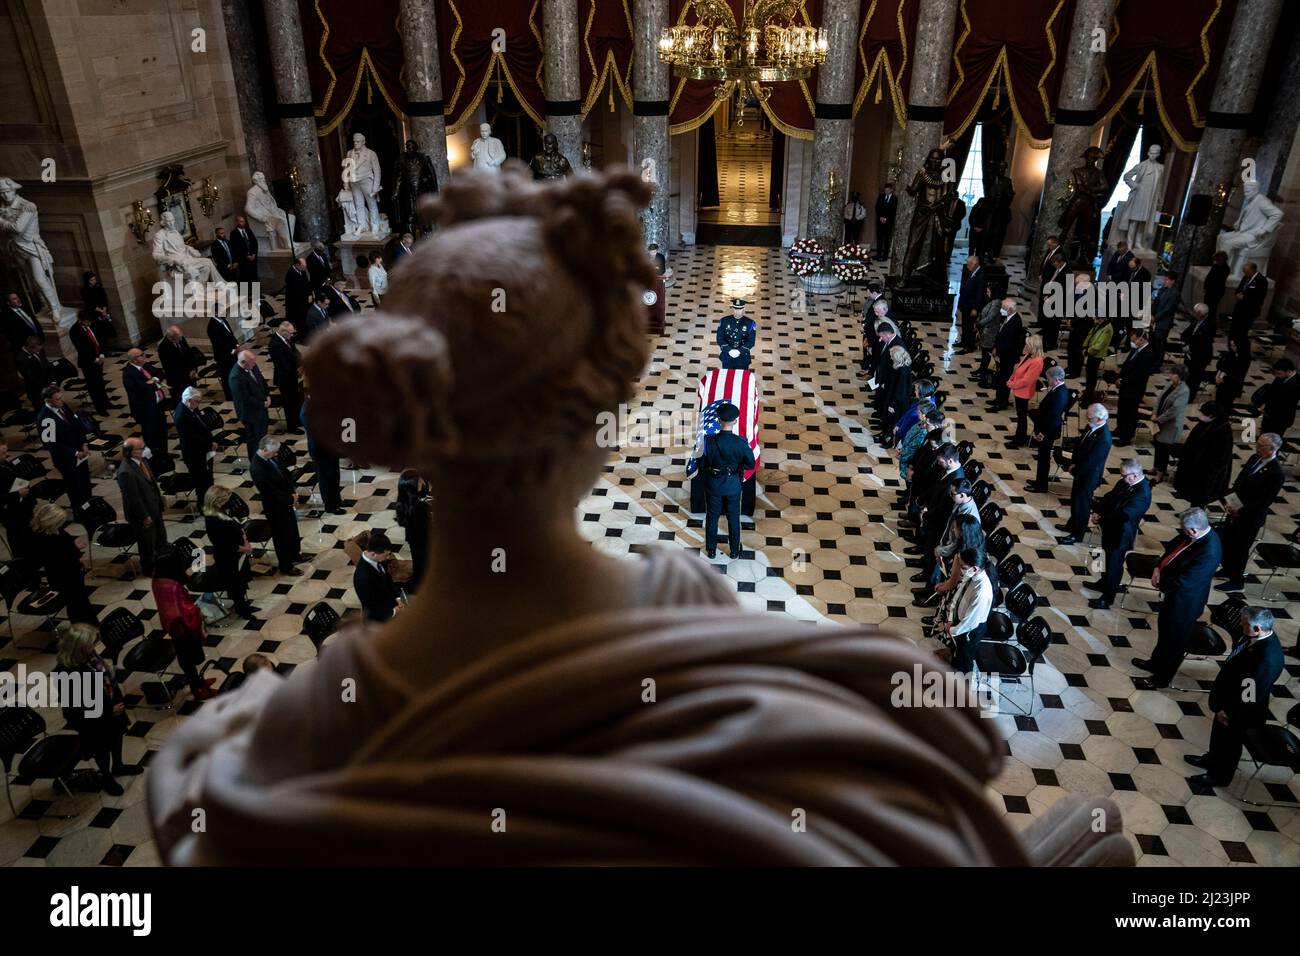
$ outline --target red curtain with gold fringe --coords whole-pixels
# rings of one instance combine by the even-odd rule
[[[989,96],[988,107],[996,111],[1007,101],[1019,129],[1038,145],[1045,145],[1051,136],[1052,120],[1073,16],[1074,0],[962,0],[959,5],[944,133],[955,140],[966,133]]]
[[[531,118],[540,125],[544,124],[545,107],[542,83],[542,12],[539,0],[437,0],[437,18],[442,83],[448,132],[456,132],[467,122],[485,95],[501,96],[507,84]]]
[[[887,102],[892,106],[898,126],[905,126],[911,50],[916,33],[920,0],[862,0],[860,17],[861,23],[857,48],[856,94],[854,104],[855,115],[870,95],[874,104]]]
[[[1120,0],[1108,41],[1100,109],[1106,120],[1119,111],[1131,94],[1138,97],[1144,123],[1160,122],[1169,134],[1175,147],[1187,151],[1193,150],[1200,139],[1238,0],[1180,0],[1176,10],[1139,0]]]
[[[630,110],[633,98],[631,69],[633,53],[632,30],[632,0],[579,0],[580,60],[580,84],[583,116],[604,100],[612,110],[617,96]]]
[[[404,63],[404,53],[398,27],[399,0],[369,0],[364,5],[333,0],[299,0],[303,37],[319,135],[327,135],[348,115],[357,96],[369,99],[383,97],[399,116],[404,115],[408,99],[401,75]]]

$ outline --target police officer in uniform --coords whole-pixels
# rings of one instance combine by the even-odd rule
[[[733,314],[723,317],[718,326],[716,339],[720,352],[720,362],[724,369],[748,370],[751,360],[751,351],[756,341],[756,322],[745,315],[744,311],[747,301],[739,298],[732,298]]]
[[[735,432],[740,411],[734,404],[726,403],[718,408],[718,417],[723,430],[705,438],[703,470],[707,478],[706,553],[709,558],[715,558],[719,519],[725,504],[727,514],[731,558],[741,557],[741,529],[740,520],[743,472],[755,466],[755,458],[748,442]]]

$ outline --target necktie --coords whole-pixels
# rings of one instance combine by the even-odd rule
[[[38,328],[34,320],[21,308],[17,310],[18,315],[23,319],[34,332],[39,332]]]
[[[148,465],[144,459],[140,459],[139,462],[141,470],[146,478],[152,483],[152,476]]]
[[[1184,541],[1164,558],[1160,562],[1158,567],[1161,571],[1184,550],[1194,542],[1190,539]]]
[[[95,346],[96,354],[100,351],[97,340],[89,326],[85,327],[86,334],[90,341]]]

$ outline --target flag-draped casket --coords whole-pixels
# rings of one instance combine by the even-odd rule
[[[760,408],[758,378],[752,371],[733,369],[712,369],[702,379],[697,390],[697,424],[695,445],[687,466],[687,474],[691,479],[691,510],[698,513],[706,510],[707,480],[699,468],[702,459],[694,456],[703,454],[704,437],[719,431],[721,427],[717,417],[717,408],[726,401],[733,404],[741,411],[736,432],[748,442],[755,458],[755,468],[747,470],[743,476],[742,512],[746,515],[753,515],[756,493],[755,473],[761,466],[761,446],[759,432],[759,414]]]

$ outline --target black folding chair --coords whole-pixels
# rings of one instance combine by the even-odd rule
[[[1254,552],[1255,559],[1270,573],[1265,581],[1258,600],[1267,603],[1278,603],[1285,600],[1281,592],[1269,597],[1268,592],[1269,585],[1279,570],[1291,572],[1300,569],[1300,548],[1289,542],[1281,543],[1261,543],[1256,546]]]
[[[325,640],[337,630],[341,616],[328,604],[323,601],[311,607],[304,618],[303,633],[310,638],[319,658]]]
[[[1027,567],[1022,559],[1018,555],[1010,554],[1000,561],[997,567],[997,571],[1000,583],[1005,588],[1014,589],[1023,581],[1028,571]]]
[[[965,479],[973,483],[979,481],[984,471],[984,466],[981,462],[974,460],[964,463],[963,468]]]
[[[157,678],[156,688],[147,681],[142,683],[141,690],[148,705],[160,709],[170,709],[174,700],[174,694],[166,677],[166,669],[177,659],[173,642],[160,632],[147,635],[143,622],[132,612],[120,606],[108,614],[100,623],[100,638],[105,648],[104,657],[119,666],[124,675],[135,673],[153,673]]]
[[[1285,724],[1268,723],[1248,729],[1244,733],[1245,750],[1255,765],[1255,770],[1247,781],[1238,799],[1255,806],[1282,806],[1282,804],[1261,803],[1248,799],[1245,794],[1264,766],[1280,766],[1300,774],[1300,739],[1291,731],[1290,727],[1300,728],[1300,704],[1296,704],[1287,712]]]
[[[1032,587],[1026,582],[1022,582],[1009,590],[1006,597],[1005,604],[1008,613],[1017,624],[1021,624],[1026,621],[1035,613],[1038,606],[1038,596]]]
[[[1036,699],[1034,672],[1036,665],[1042,658],[1051,640],[1051,633],[1042,617],[1037,617],[1019,627],[1016,642],[981,642],[976,653],[976,661],[980,681],[985,682],[989,676],[997,676],[999,680],[998,695],[1010,703],[1025,716],[1034,716]],[[1004,680],[1018,683],[1026,674],[1030,681],[1030,710],[1022,708],[1003,692],[1000,683]]]
[[[46,721],[34,710],[27,707],[0,707],[0,766],[3,770],[6,797],[14,817],[18,818],[18,812],[14,804],[10,784],[11,770],[17,758],[17,777],[32,780],[49,779],[76,803],[75,799],[65,780],[75,769],[81,758],[80,737],[76,734],[46,735]],[[75,814],[62,815],[62,819],[72,819]]]
[[[972,457],[974,450],[974,443],[968,440],[959,443],[957,447],[958,455],[960,462],[964,467],[966,463]]]
[[[1007,528],[999,528],[987,536],[985,547],[987,552],[993,556],[995,560],[1000,561],[1008,555],[1015,542],[1015,538]]]
[[[979,515],[982,527],[986,535],[991,535],[1001,525],[1005,512],[997,503],[989,502],[980,511]]]
[[[1129,552],[1125,555],[1124,562],[1125,568],[1128,574],[1128,579],[1124,586],[1124,594],[1120,602],[1120,607],[1125,609],[1127,597],[1133,585],[1140,580],[1148,582],[1147,587],[1159,594],[1158,590],[1150,585],[1150,579],[1161,559],[1161,555],[1133,552]]]

